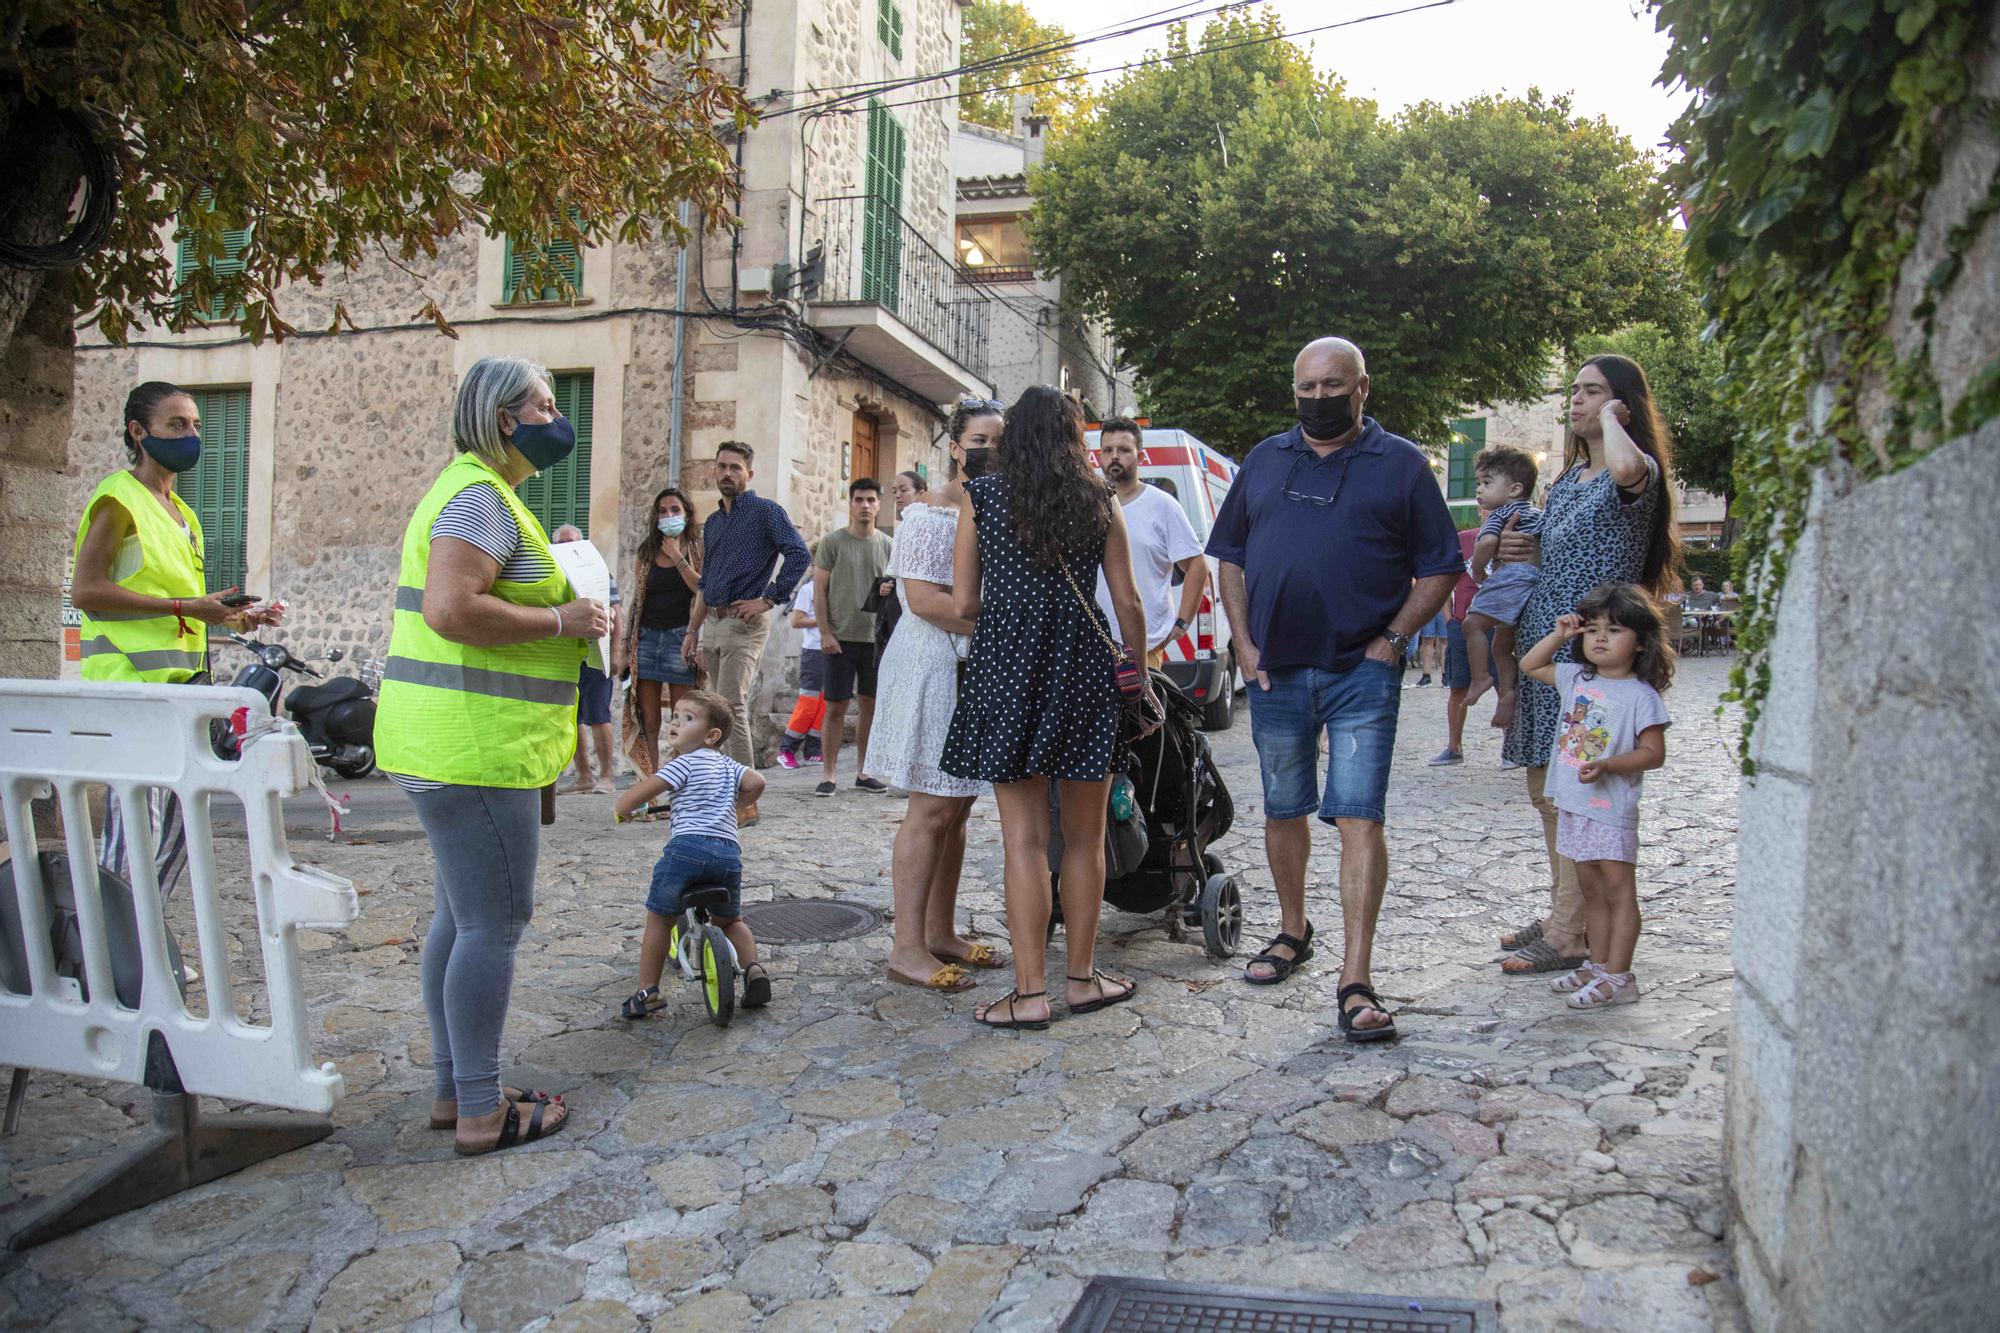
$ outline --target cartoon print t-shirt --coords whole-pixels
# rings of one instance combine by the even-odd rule
[[[1616,826],[1636,829],[1643,775],[1602,775],[1592,784],[1579,782],[1578,771],[1586,763],[1632,752],[1639,735],[1648,728],[1670,724],[1670,716],[1662,697],[1651,686],[1636,678],[1616,679],[1584,676],[1585,666],[1579,663],[1557,663],[1556,670],[1562,703],[1545,791],[1558,809]]]

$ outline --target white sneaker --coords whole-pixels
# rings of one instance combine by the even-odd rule
[[[1600,968],[1594,978],[1566,998],[1565,1004],[1573,1010],[1593,1010],[1636,1002],[1641,995],[1632,972],[1612,973]]]

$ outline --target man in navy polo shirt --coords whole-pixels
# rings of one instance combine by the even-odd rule
[[[1260,443],[1248,456],[1217,518],[1207,549],[1220,563],[1220,589],[1249,696],[1264,793],[1267,855],[1281,906],[1281,933],[1245,970],[1252,984],[1279,983],[1315,952],[1305,906],[1305,873],[1311,849],[1310,815],[1336,826],[1341,841],[1340,892],[1345,930],[1338,1019],[1349,1041],[1379,1041],[1395,1036],[1393,1020],[1369,984],[1373,936],[1387,878],[1384,804],[1399,708],[1401,663],[1415,635],[1442,607],[1462,569],[1456,529],[1428,461],[1418,447],[1362,415],[1370,385],[1362,352],[1344,339],[1322,338],[1307,345],[1295,360],[1293,386],[1300,425]],[[1322,798],[1317,771],[1321,730],[1330,743]]]

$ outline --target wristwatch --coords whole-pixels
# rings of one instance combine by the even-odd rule
[[[1385,630],[1382,637],[1391,644],[1399,656],[1407,657],[1413,645],[1410,637],[1392,630]]]

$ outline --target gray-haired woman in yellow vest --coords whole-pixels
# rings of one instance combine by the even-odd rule
[[[194,398],[175,385],[154,380],[137,386],[126,399],[121,436],[132,466],[103,478],[86,502],[75,537],[71,604],[82,614],[81,673],[85,680],[166,683],[207,683],[207,627],[218,624],[239,632],[280,621],[282,612],[276,607],[231,608],[221,600],[240,591],[235,586],[210,594],[205,586],[204,537],[197,517],[174,489],[177,475],[194,467],[201,457],[200,419]],[[177,800],[169,790],[153,789],[148,794],[160,890],[170,892],[185,863],[185,838]],[[117,801],[109,801],[100,864],[130,881],[123,811]]]
[[[547,371],[522,359],[488,357],[471,366],[457,392],[452,427],[456,455],[420,502],[406,530],[376,725],[378,763],[410,795],[435,859],[435,913],[422,954],[422,982],[437,1080],[431,1125],[456,1128],[457,1152],[473,1155],[546,1136],[567,1120],[559,1098],[500,1087],[499,1054],[518,941],[531,918],[539,838],[540,792],[569,764],[576,742],[577,678],[588,646],[610,626],[605,605],[578,597],[556,563],[541,524],[514,494],[521,481],[566,459],[577,444],[573,428],[557,412]]]

